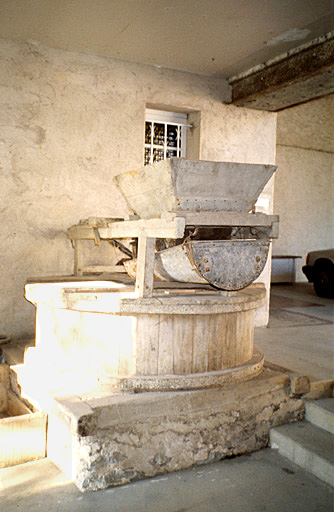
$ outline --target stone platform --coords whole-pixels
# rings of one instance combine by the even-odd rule
[[[117,485],[222,459],[230,456],[254,451],[267,446],[270,427],[302,418],[304,411],[304,400],[291,395],[289,376],[266,368],[261,374],[250,381],[227,385],[223,387],[189,391],[132,393],[113,393],[103,389],[84,395],[54,399],[49,411],[48,444],[48,456],[82,491],[95,490]]]

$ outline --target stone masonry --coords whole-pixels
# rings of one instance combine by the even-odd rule
[[[218,388],[180,392],[158,392],[134,394],[122,394],[79,397],[70,397],[57,401],[57,406],[49,415],[49,445],[48,456],[71,478],[82,491],[95,490],[117,485],[223,459],[227,457],[261,449],[267,445],[269,429],[273,426],[301,419],[304,412],[304,401],[291,393],[289,376],[266,369],[262,374],[250,381]]]

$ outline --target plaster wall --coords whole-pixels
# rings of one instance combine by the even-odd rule
[[[334,211],[333,207],[334,185],[334,94],[279,112],[277,118],[277,163],[279,170],[275,177],[274,211],[280,216],[280,238],[273,243],[273,254],[280,255],[289,254],[303,256],[297,262],[296,281],[307,281],[301,269],[307,253],[312,250],[329,248],[334,247]]]
[[[204,159],[273,164],[275,160],[276,114],[253,111],[223,104],[231,96],[229,87],[225,80],[85,54],[54,50],[33,42],[19,43],[8,40],[0,40],[0,65],[1,87],[0,95],[1,123],[0,145],[1,243],[0,271],[1,275],[0,318],[1,331],[16,337],[30,335],[34,332],[34,307],[23,299],[23,288],[27,277],[71,274],[73,270],[73,251],[65,235],[68,227],[89,216],[116,216],[127,213],[125,203],[111,182],[112,175],[142,166],[143,154],[145,105],[164,107],[189,112],[195,127],[189,134],[189,157]],[[258,323],[266,324],[267,310],[260,312]]]

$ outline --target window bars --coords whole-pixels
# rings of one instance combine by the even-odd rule
[[[192,126],[187,124],[187,115],[183,114],[156,110],[146,109],[145,136],[144,165],[150,164],[173,157],[185,157],[186,153],[186,128]]]

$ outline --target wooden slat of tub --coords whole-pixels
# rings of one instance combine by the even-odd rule
[[[0,447],[0,468],[11,466],[46,457],[46,417],[44,413],[37,413],[25,414],[21,416],[10,417],[0,420],[0,436],[1,440]]]
[[[238,365],[242,364],[251,358],[253,354],[253,331],[254,323],[253,319],[254,313],[254,309],[246,312],[241,313],[237,313],[237,317],[236,332],[235,340],[236,344],[234,352],[236,356],[235,363],[233,364]]]
[[[117,321],[119,327],[117,331],[118,334],[117,343],[115,338],[113,341],[115,348],[111,351],[111,354],[117,350],[119,358],[118,361],[118,369],[112,360],[110,366],[115,368],[113,372],[123,375],[131,375],[136,373],[134,351],[134,343],[133,334],[136,320],[134,317],[130,323],[129,321],[129,317],[124,317],[120,316],[117,320],[117,315],[115,315],[115,322]],[[123,333],[120,338],[119,333]]]
[[[159,337],[158,360],[158,374],[160,375],[173,374],[174,363],[173,340],[174,336],[173,323],[173,317],[170,315],[159,315]]]
[[[208,315],[194,315],[193,342],[192,373],[202,373],[207,371],[208,363],[208,359],[207,355],[208,347],[207,329]]]
[[[158,360],[159,338],[159,315],[154,315],[154,322],[152,322],[152,315],[139,314],[137,319],[136,338],[136,373],[139,375],[156,375],[158,372]]]
[[[230,368],[235,366],[236,356],[235,352],[236,348],[236,336],[235,336],[237,320],[237,313],[229,313],[231,314],[224,315],[222,319],[223,323],[222,328],[223,337],[224,341],[222,348],[221,357],[221,368]]]
[[[173,322],[173,330],[175,339],[179,340],[179,342],[174,344],[174,369],[173,374],[182,375],[191,373],[192,369],[193,340],[193,334],[194,322],[193,315],[174,315]]]
[[[226,321],[225,317],[230,315],[209,315],[210,319],[208,327],[209,344],[208,345],[208,371],[217,371],[222,369],[221,365],[222,355],[225,349],[226,325]]]

